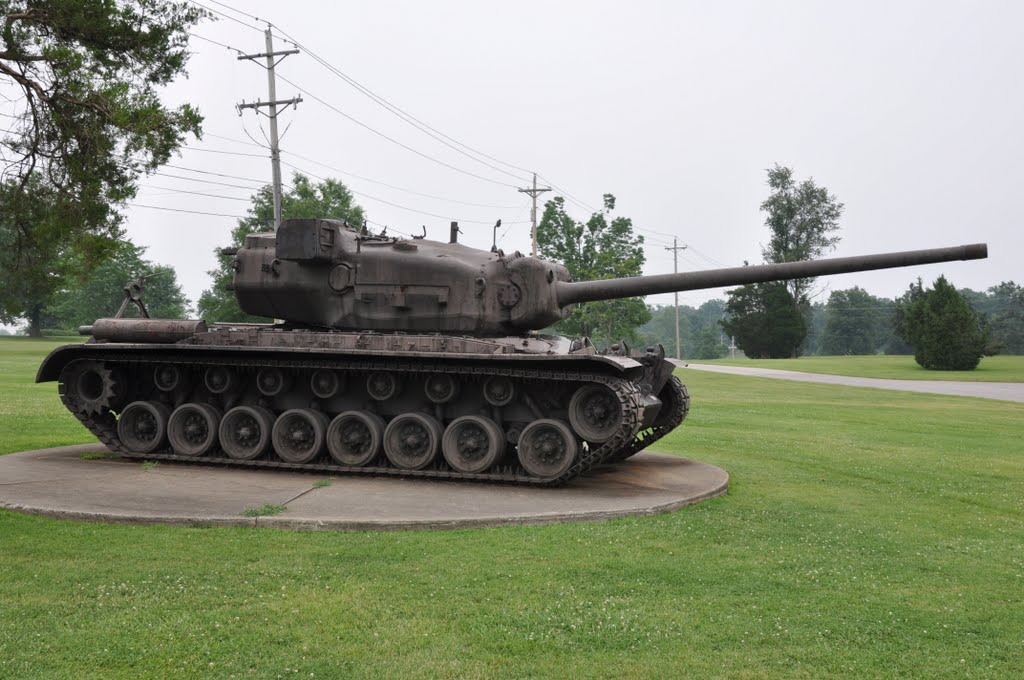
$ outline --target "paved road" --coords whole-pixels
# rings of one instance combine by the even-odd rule
[[[852,386],[947,395],[975,397],[1020,402],[1024,402],[1024,383],[974,382],[906,380],[883,379],[809,373],[783,370],[719,365],[687,364],[678,361],[678,364],[689,369],[739,375]]]

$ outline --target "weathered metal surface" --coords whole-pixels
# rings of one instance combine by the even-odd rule
[[[96,320],[91,326],[79,327],[79,334],[88,335],[99,341],[134,343],[174,343],[207,332],[207,326],[204,320],[163,320],[151,319],[104,318]]]
[[[41,364],[36,381],[57,380],[64,405],[106,445],[128,457],[242,466],[551,485],[563,483],[606,461],[626,459],[681,424],[689,411],[689,396],[660,347],[638,351],[621,342],[601,351],[586,338],[572,339],[535,332],[569,315],[573,303],[634,295],[984,257],[984,245],[573,284],[563,266],[519,254],[480,251],[457,243],[440,243],[418,238],[408,241],[369,235],[332,220],[287,220],[275,234],[252,234],[234,254],[234,289],[243,311],[285,321],[277,324],[206,324],[202,321],[103,318],[83,330],[94,338],[89,343],[58,348]],[[126,288],[132,302],[141,303],[136,292]]]

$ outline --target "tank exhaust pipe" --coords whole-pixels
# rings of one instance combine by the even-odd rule
[[[955,261],[987,258],[987,244],[980,243],[951,247],[775,264],[739,267],[702,271],[580,282],[558,282],[556,290],[558,304],[562,307],[573,304],[599,300],[625,298],[680,291],[697,290],[873,270]]]

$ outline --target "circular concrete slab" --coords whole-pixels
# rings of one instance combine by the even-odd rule
[[[153,466],[118,458],[97,444],[55,448],[0,456],[0,508],[54,517],[113,522],[160,523],[199,526],[251,526],[306,530],[359,530],[432,529],[590,521],[666,512],[726,493],[729,475],[715,466],[663,454],[642,453],[621,464],[606,466],[560,489],[352,476],[318,476],[314,474],[163,463]]]

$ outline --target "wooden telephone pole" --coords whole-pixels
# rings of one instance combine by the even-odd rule
[[[238,60],[265,58],[268,81],[269,101],[249,103],[243,102],[237,106],[240,116],[243,109],[251,108],[259,112],[260,107],[268,107],[268,116],[270,123],[270,143],[272,170],[274,214],[274,228],[279,228],[281,221],[281,177],[279,143],[277,120],[279,106],[295,106],[304,100],[300,97],[280,101],[276,100],[276,88],[275,67],[286,56],[299,53],[298,49],[279,51],[275,52],[273,48],[273,35],[269,25],[265,32],[266,53],[239,56]]]
[[[678,291],[674,293],[675,309],[675,331],[676,359],[681,359],[680,329],[679,326],[679,310]],[[674,273],[678,273],[678,251],[687,249],[686,244],[679,247],[677,237],[673,237],[673,247],[665,247],[665,249],[673,251],[674,267]]]

